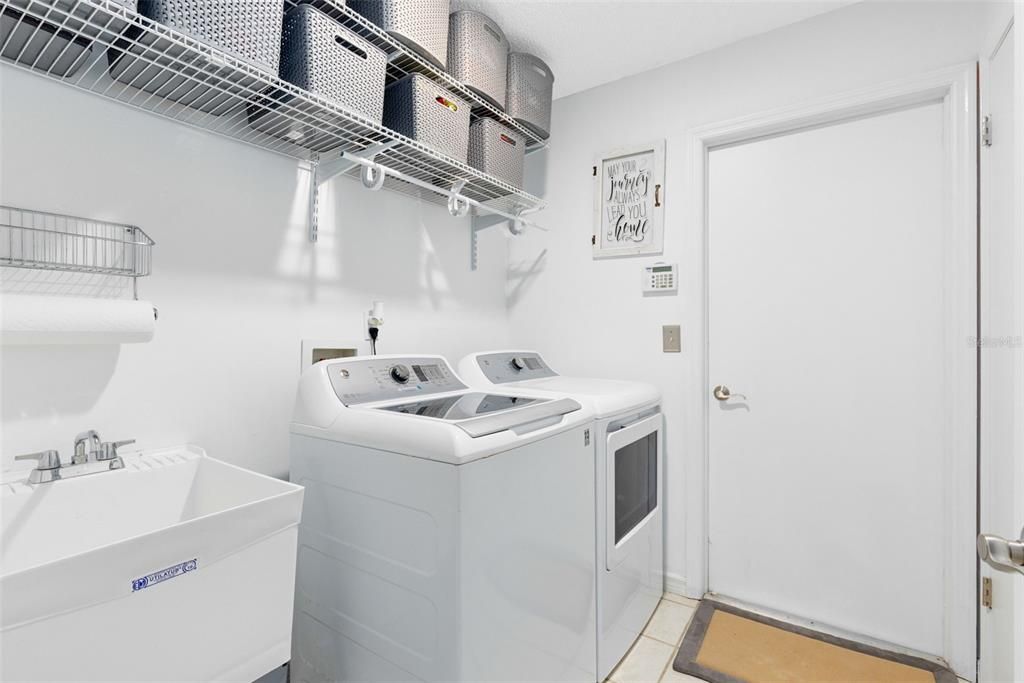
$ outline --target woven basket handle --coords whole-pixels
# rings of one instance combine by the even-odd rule
[[[483,25],[484,30],[492,36],[496,41],[501,42],[500,34],[498,32],[492,24],[485,22]]]
[[[335,38],[335,42],[343,48],[365,61],[368,57],[367,52],[341,35],[336,33]]]

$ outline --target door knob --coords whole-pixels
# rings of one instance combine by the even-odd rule
[[[713,394],[716,399],[720,401],[727,401],[732,398],[747,400],[746,396],[742,394],[733,394],[726,385],[717,385],[713,390]]]
[[[1024,530],[1022,530],[1021,539],[1016,541],[1011,541],[995,535],[987,534],[980,534],[977,543],[979,557],[994,569],[1005,572],[1016,571],[1024,574]]]

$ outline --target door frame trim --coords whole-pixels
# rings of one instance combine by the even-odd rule
[[[700,598],[708,589],[708,475],[710,451],[709,303],[708,280],[708,154],[714,149],[930,103],[943,102],[948,154],[945,172],[950,221],[946,226],[948,243],[958,245],[946,257],[946,272],[953,273],[953,281],[944,293],[950,316],[949,332],[944,341],[952,359],[946,379],[952,404],[948,413],[970,415],[970,419],[949,424],[943,460],[945,486],[952,503],[944,521],[951,532],[946,554],[945,600],[950,617],[944,627],[946,652],[941,653],[959,674],[973,678],[976,659],[977,606],[973,589],[977,580],[974,542],[977,519],[976,498],[976,407],[977,385],[975,349],[966,341],[976,333],[977,174],[977,65],[970,62],[810,102],[693,128],[686,133],[690,184],[687,190],[692,224],[701,227],[703,258],[700,282],[704,321],[702,385],[703,457],[686,459],[685,542],[686,594]],[[973,590],[954,590],[969,585]]]
[[[1016,136],[1014,170],[1015,181],[1014,222],[1018,245],[1015,251],[1016,264],[1014,270],[1017,276],[1014,285],[1020,301],[1024,301],[1024,277],[1020,276],[1024,268],[1024,133]],[[1014,41],[1014,115],[1016,131],[1024,131],[1024,39],[1020,35],[1019,27],[1024,25],[1024,0],[1016,0],[1014,4],[1014,15],[1018,29]],[[1016,480],[1017,486],[1024,486],[1024,420],[1018,420],[1014,432],[1014,452],[1017,468]],[[1015,369],[1015,384],[1014,389],[1016,414],[1020,415],[1024,405],[1024,363],[1018,363]],[[1024,591],[1018,591],[1015,630],[1017,643],[1024,643]],[[1015,653],[1015,673],[1024,673],[1024,648],[1018,647]],[[1017,491],[1017,520],[1024,519],[1024,489]]]
[[[1001,444],[991,432],[990,422],[985,419],[984,404],[986,397],[984,382],[979,382],[980,392],[979,403],[982,407],[980,424],[979,472],[982,476],[978,482],[979,500],[979,532],[990,532],[993,527],[985,523],[997,521],[992,513],[991,481],[985,470],[997,456],[996,452],[1002,452],[1012,457],[1015,447],[1013,443]],[[1010,5],[999,5],[993,9],[1000,14],[991,23],[992,29],[983,44],[978,68],[979,78],[979,118],[990,113],[988,102],[990,95],[991,63],[1002,48],[1015,24],[1014,7]],[[981,185],[979,195],[979,224],[980,246],[984,244],[989,210],[992,199],[991,186],[986,184],[986,179],[991,176],[991,158],[981,149],[979,156],[979,181]],[[991,680],[992,652],[986,645],[983,615],[984,610],[979,607],[978,652],[977,676],[979,680]],[[1015,415],[1020,409],[1020,380],[1016,376],[1012,381],[1013,401],[1018,410],[1010,412]],[[995,573],[985,565],[979,562],[979,581]],[[1010,441],[1019,440],[1020,423],[1019,419],[1011,432]],[[1021,262],[1019,256],[1014,261],[1013,271],[1019,281]],[[1014,252],[1020,254],[1021,237],[1018,228]],[[1019,292],[1020,282],[1008,283]],[[1013,330],[1020,329],[1019,320],[1014,320]],[[983,371],[984,356],[979,352],[981,367]],[[979,316],[979,322],[984,320],[984,307]],[[984,253],[980,260],[984,267]],[[994,126],[1001,128],[997,121]],[[1019,310],[1015,317],[1019,318]]]

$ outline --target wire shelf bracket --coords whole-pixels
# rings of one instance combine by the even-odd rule
[[[321,186],[338,175],[349,173],[360,165],[350,159],[341,156],[325,161],[317,153],[309,161],[310,180],[309,187],[308,231],[309,241],[314,243],[318,241],[319,204],[318,197]],[[379,154],[393,148],[398,144],[397,139],[368,147],[362,154],[372,161]],[[379,183],[375,179],[376,187],[369,185],[365,175],[362,176],[364,185],[371,189],[380,189],[384,179],[384,173],[379,171]]]
[[[525,210],[522,214],[512,217],[498,213],[478,215],[473,215],[470,230],[470,268],[473,272],[478,268],[478,236],[480,232],[495,226],[504,225],[511,236],[518,236],[526,229],[530,228],[548,232],[546,228],[531,222],[527,221],[521,217],[529,212]]]

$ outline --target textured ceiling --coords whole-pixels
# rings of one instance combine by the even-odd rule
[[[555,74],[554,97],[561,97],[654,68],[850,4],[856,0],[810,0],[799,2],[783,0],[726,0],[704,1],[678,0],[452,0],[453,9],[475,9],[483,12],[499,23],[515,49],[534,53],[545,61]]]

